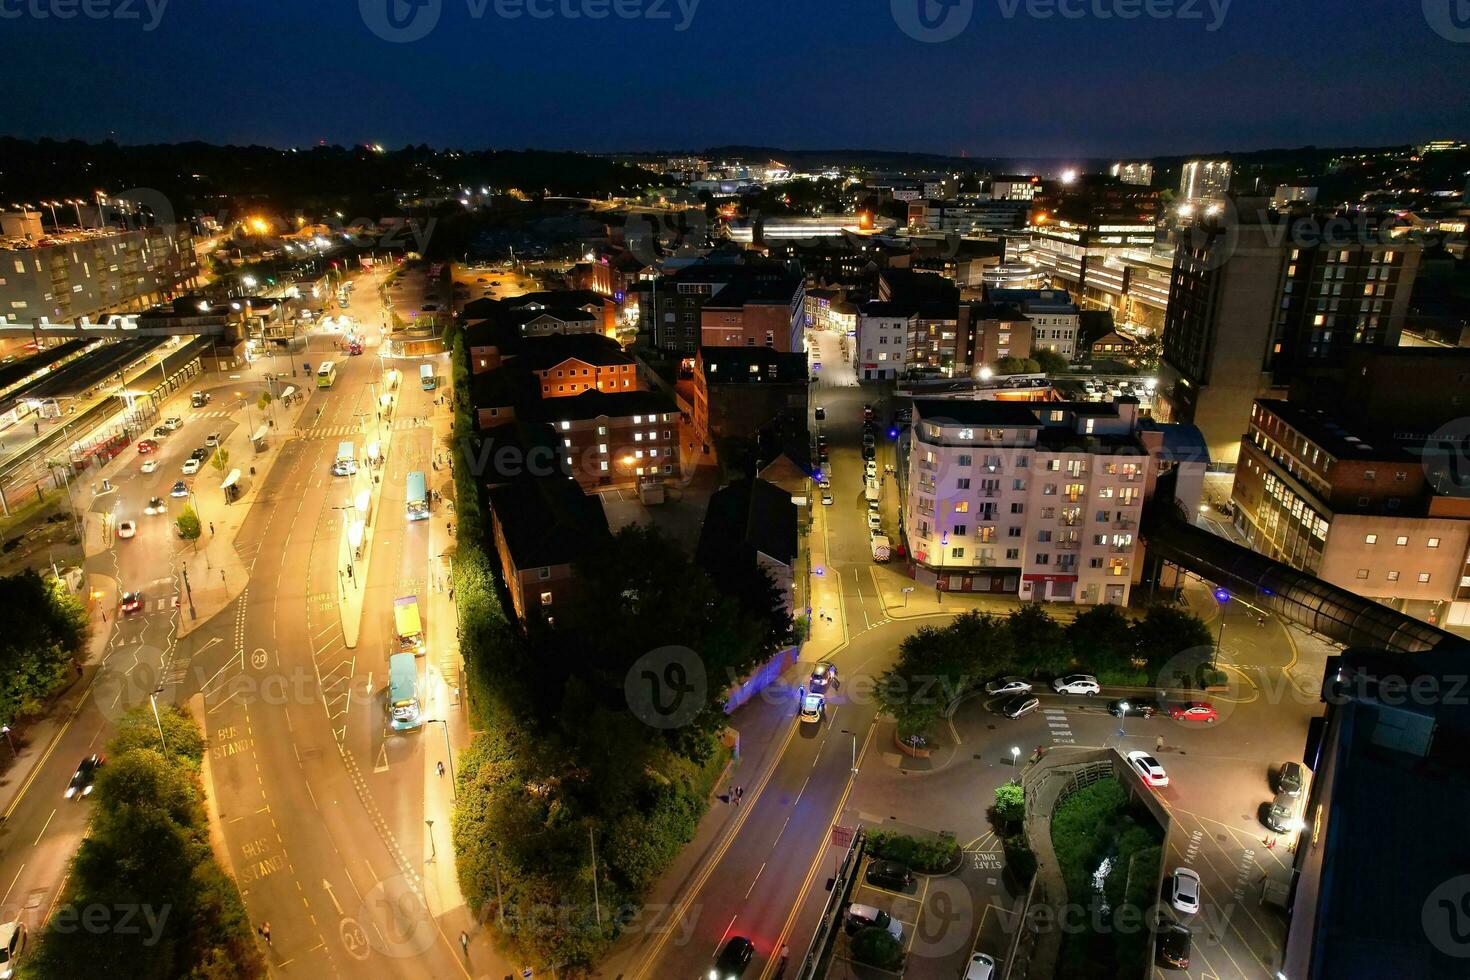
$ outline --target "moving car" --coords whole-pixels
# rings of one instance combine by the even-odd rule
[[[210,393],[203,391],[195,391],[191,393],[191,406],[197,408],[202,407],[210,401],[211,397]]]
[[[96,770],[105,762],[105,756],[94,754],[83,759],[79,765],[64,794],[66,799],[80,799],[91,793],[96,775]]]
[[[1147,784],[1153,787],[1163,787],[1169,785],[1169,779],[1162,765],[1148,753],[1141,751],[1133,751],[1128,753],[1127,758],[1131,767],[1140,775]]]
[[[882,529],[882,522],[881,517],[878,513],[870,511],[867,516],[868,518],[868,525],[871,531],[877,531]]]
[[[116,533],[117,537],[121,539],[129,539],[134,537],[136,533],[136,525],[134,521],[129,520],[125,520],[118,523]]]
[[[986,685],[985,692],[989,695],[1009,695],[1029,693],[1032,689],[1032,684],[1023,678],[1016,676],[1004,676]]]
[[[1172,719],[1180,721],[1192,721],[1212,723],[1218,720],[1218,712],[1210,702],[1190,702],[1171,706],[1168,713]]]
[[[1149,718],[1156,714],[1159,709],[1159,705],[1157,701],[1147,698],[1112,699],[1108,705],[1109,712],[1117,717],[1135,716]]]
[[[140,454],[146,454],[155,452],[159,448],[159,444],[154,439],[144,439],[137,442],[137,449]]]
[[[830,686],[835,685],[838,679],[838,672],[836,666],[824,661],[816,664],[812,671],[809,683],[810,690],[819,693],[824,693]]]
[[[182,419],[178,417],[168,417],[163,422],[163,426],[171,431],[175,431],[182,427],[183,423]]]
[[[709,980],[739,980],[744,974],[753,957],[754,946],[750,939],[740,936],[734,936],[725,945],[708,974]]]
[[[158,467],[158,461],[155,459],[149,459],[144,461],[141,467],[141,473],[148,474],[154,472]]]
[[[869,865],[865,873],[865,880],[869,884],[900,891],[913,883],[912,873],[906,865],[900,862],[888,860],[874,860]]]
[[[1085,695],[1091,697],[1100,692],[1100,686],[1094,676],[1085,674],[1070,674],[1057,678],[1053,683],[1053,689],[1060,694]]]
[[[179,498],[188,496],[189,492],[188,484],[182,480],[178,480],[173,485],[169,494],[173,497]]]
[[[819,723],[823,718],[825,699],[821,693],[809,692],[802,695],[800,714],[800,721],[804,723],[810,722]]]
[[[150,498],[145,508],[145,513],[149,515],[155,515],[164,513],[167,508],[165,502],[159,497],[155,496]]]
[[[873,906],[857,903],[853,903],[848,906],[845,917],[845,928],[850,936],[866,928],[879,928],[884,930],[896,941],[902,942],[903,936],[902,924],[892,918],[890,914]]]
[[[1276,787],[1278,791],[1294,797],[1300,794],[1305,784],[1305,770],[1301,763],[1293,761],[1289,761],[1282,764],[1277,774]]]
[[[823,505],[832,505],[834,501],[833,495],[828,491],[824,490],[821,495],[821,501]]]
[[[122,593],[119,600],[119,607],[122,612],[128,614],[138,611],[142,608],[143,596],[141,592],[134,591]]]
[[[824,421],[826,417],[825,407],[819,406],[815,408],[815,421]]]
[[[1181,867],[1174,870],[1167,885],[1167,892],[1170,903],[1175,910],[1187,914],[1197,913],[1200,907],[1202,887],[1199,874],[1190,869]]]
[[[221,441],[221,437],[219,433],[209,433],[205,439],[205,446],[211,448],[219,446]]]
[[[1178,969],[1189,969],[1192,935],[1188,928],[1171,920],[1160,924],[1157,934],[1159,959],[1166,965]]]
[[[182,466],[182,472],[186,475],[192,475],[197,473],[201,467],[201,462],[199,458],[192,456],[184,462]]]
[[[1025,693],[1014,695],[1003,702],[999,709],[1004,716],[1010,719],[1017,719],[1037,709],[1040,703],[1038,697]]]
[[[1263,824],[1277,833],[1288,833],[1301,828],[1296,815],[1297,798],[1285,792],[1279,792],[1270,803],[1263,804],[1261,808],[1261,819]]]
[[[987,954],[976,952],[971,955],[963,980],[992,980],[995,974],[995,959]]]

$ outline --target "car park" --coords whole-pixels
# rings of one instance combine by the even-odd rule
[[[143,596],[141,592],[123,592],[119,599],[119,610],[127,615],[136,612],[142,608]]]
[[[1036,710],[1041,705],[1038,697],[1026,693],[1011,696],[1003,702],[999,709],[1001,714],[1010,719],[1017,719]]]
[[[1180,721],[1188,721],[1212,723],[1218,719],[1218,712],[1210,702],[1189,702],[1182,704],[1177,704],[1170,707],[1169,714],[1172,719]]]
[[[870,905],[853,903],[848,906],[844,919],[845,928],[849,935],[855,934],[863,929],[870,928],[884,929],[895,941],[901,942],[903,938],[902,924],[893,918],[889,913]]]
[[[99,754],[93,754],[83,759],[79,765],[66,790],[64,796],[68,799],[80,799],[90,794],[94,785],[97,769],[101,767],[105,761],[105,757]]]
[[[838,669],[829,662],[824,661],[818,663],[813,669],[810,677],[809,688],[812,692],[822,693],[837,682],[838,676]]]
[[[153,453],[159,448],[159,444],[155,440],[149,439],[144,439],[137,442],[137,451],[141,454]]]
[[[1108,707],[1109,712],[1115,716],[1120,718],[1132,716],[1147,718],[1153,717],[1159,710],[1158,702],[1149,698],[1129,698],[1127,699],[1116,699],[1109,702]]]
[[[893,890],[903,890],[913,883],[913,875],[907,866],[900,862],[888,860],[874,860],[869,865],[865,874],[865,879],[868,884]]]
[[[134,537],[136,533],[136,522],[129,520],[125,520],[118,523],[116,533],[118,538],[123,539],[129,539]]]
[[[800,720],[805,723],[818,723],[823,719],[825,700],[822,694],[813,692],[806,692],[801,697]]]
[[[184,480],[179,480],[174,483],[170,491],[170,495],[177,498],[186,497],[190,492],[188,484]]]
[[[1301,763],[1292,760],[1282,764],[1278,771],[1276,779],[1276,787],[1277,791],[1294,797],[1300,795],[1305,784],[1305,770]]]
[[[165,513],[167,508],[163,499],[157,496],[150,497],[145,507],[145,513],[149,515],[156,515]]]
[[[1171,906],[1180,913],[1193,914],[1199,911],[1201,900],[1202,886],[1200,876],[1191,869],[1180,867],[1173,870],[1167,885],[1167,892]]]
[[[1130,766],[1149,786],[1157,788],[1169,786],[1169,777],[1160,763],[1148,753],[1141,751],[1133,751],[1126,754]]]
[[[143,462],[141,468],[141,472],[145,474],[153,473],[158,467],[158,461],[155,459],[148,459]]]
[[[1070,674],[1057,678],[1053,683],[1053,689],[1060,694],[1093,696],[1100,692],[1100,687],[1095,677],[1085,674]]]
[[[1032,684],[1023,678],[1016,676],[1005,676],[988,683],[985,688],[986,694],[991,696],[1023,694],[1032,692]]]
[[[201,467],[201,463],[199,459],[195,457],[191,457],[182,464],[182,472],[186,475],[192,475],[197,473]]]
[[[721,951],[708,975],[709,980],[739,980],[744,974],[754,955],[754,945],[747,937],[735,936],[729,939]]]
[[[985,953],[975,952],[971,956],[962,980],[994,980],[996,965],[994,958]]]

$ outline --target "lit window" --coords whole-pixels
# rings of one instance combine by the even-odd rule
[[[1396,546],[1402,547],[1407,545],[1408,541],[1408,537],[1400,535],[1396,539]]]
[[[569,430],[570,426],[570,421],[562,421],[560,424],[561,429],[564,431]]]
[[[1401,574],[1397,571],[1389,571],[1387,574],[1388,581],[1393,582],[1398,582]]]
[[[1367,534],[1365,537],[1365,543],[1371,545],[1376,544],[1377,538],[1378,536],[1375,534]]]
[[[1429,572],[1421,572],[1418,576],[1418,583],[1428,583],[1431,577]]]
[[[1441,539],[1437,537],[1432,537],[1427,539],[1427,548],[1439,548]]]
[[[553,600],[553,594],[549,591],[540,592],[540,601],[543,606],[551,605]]]
[[[972,440],[974,437],[974,431],[970,428],[963,428],[958,431],[958,438],[964,440]]]
[[[1356,575],[1357,579],[1364,580],[1368,578],[1369,573],[1369,569],[1365,568],[1360,568]]]
[[[643,439],[643,435],[640,431],[640,433],[634,433],[635,442],[641,442]]]
[[[634,425],[642,424],[642,415],[634,415]]]

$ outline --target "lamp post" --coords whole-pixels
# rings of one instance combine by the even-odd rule
[[[192,592],[188,578],[187,565],[180,564],[181,571],[191,618],[192,619],[197,619],[197,614],[192,599]]]
[[[1223,633],[1225,626],[1225,608],[1231,597],[1228,591],[1223,588],[1216,588],[1213,595],[1220,607],[1220,621],[1216,643],[1214,647],[1211,665],[1212,670],[1218,669],[1218,660],[1223,640]]]
[[[150,692],[149,697],[163,750],[166,759],[169,755],[160,716],[158,710],[156,700],[156,695],[162,690],[160,688]]]
[[[431,819],[425,819],[431,844],[431,856],[428,860],[431,862],[435,861],[437,854],[436,844],[434,839],[433,830],[434,821]]]
[[[455,783],[455,776],[453,755],[448,733],[447,720],[443,719],[427,719],[426,724],[439,724],[443,726],[443,730],[450,773],[452,800],[457,800],[457,791]]]
[[[1012,746],[1010,751],[1012,756],[1011,761],[1013,768],[1018,766],[1018,759],[1020,752],[1020,748],[1017,746]]]
[[[848,734],[851,738],[851,771],[855,773],[858,771],[856,764],[856,731],[844,729],[840,731],[844,734]]]

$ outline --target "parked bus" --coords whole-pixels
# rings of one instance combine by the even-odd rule
[[[428,391],[436,390],[436,380],[433,367],[429,364],[423,364],[420,368],[420,372],[421,386],[423,390]]]
[[[355,456],[355,447],[352,441],[344,441],[339,443],[335,459],[332,468],[332,473],[337,476],[344,476],[356,474],[357,464]]]
[[[386,705],[392,728],[396,731],[406,731],[418,728],[422,723],[417,687],[418,674],[415,657],[412,653],[393,654],[389,659],[390,671],[390,686]]]
[[[408,520],[417,520],[426,519],[430,516],[429,499],[427,490],[425,474],[421,471],[413,471],[408,474],[407,481],[406,504]]]
[[[336,376],[336,370],[335,363],[331,361],[324,361],[319,366],[317,373],[317,386],[320,388],[330,388],[334,384]]]
[[[398,652],[415,654],[423,652],[424,638],[417,600],[416,596],[407,596],[394,600],[394,626]]]

